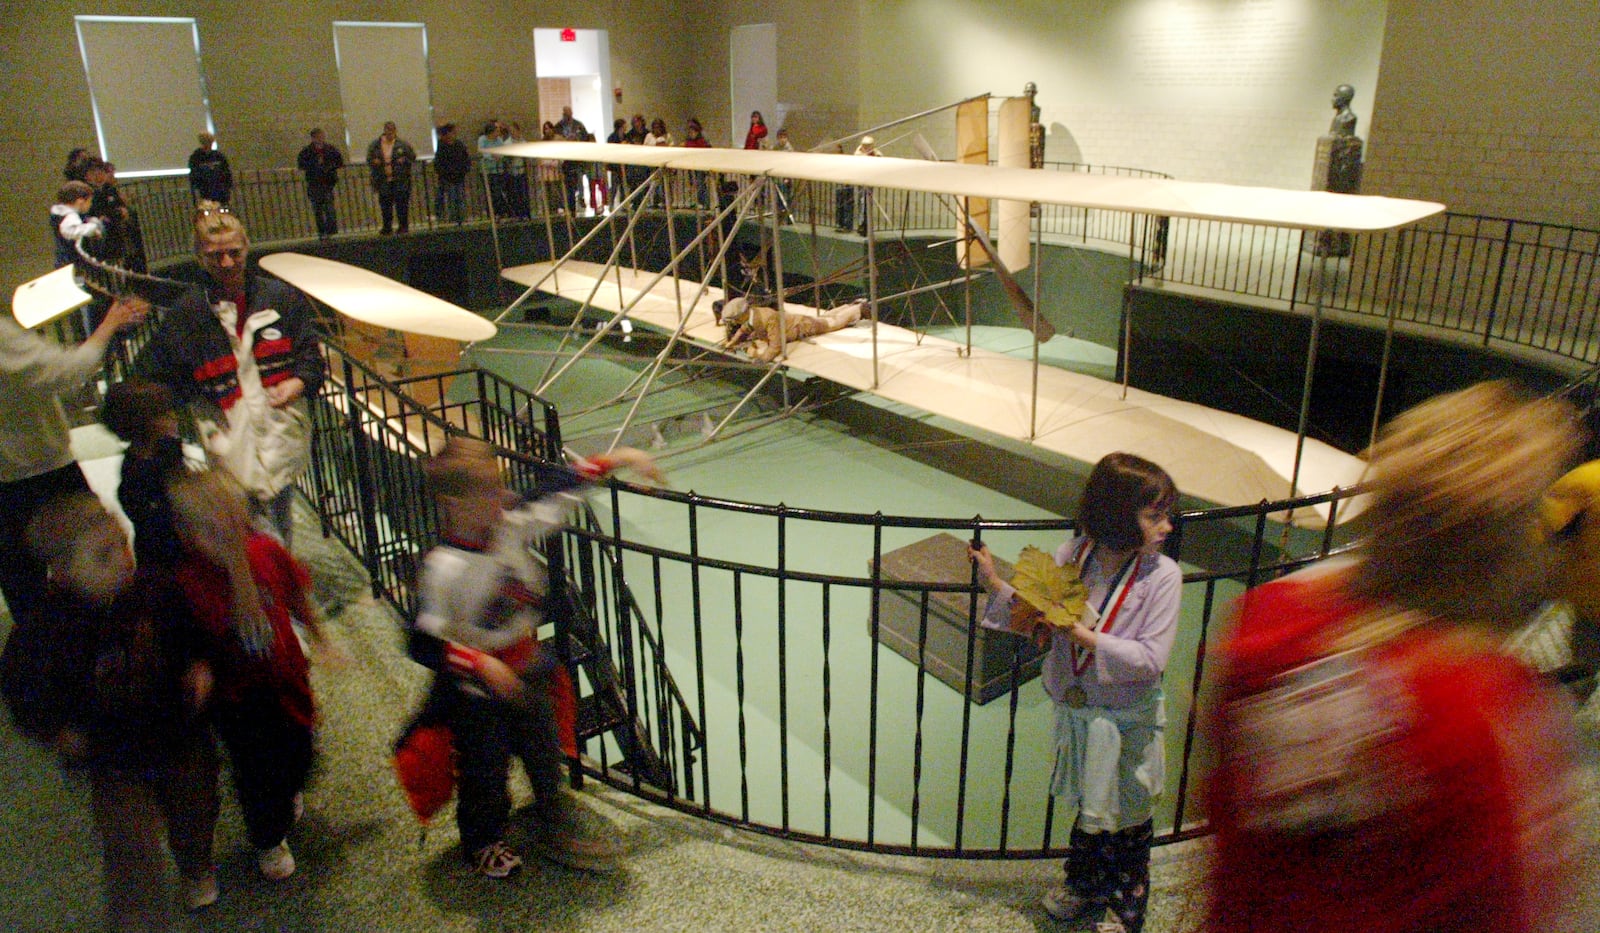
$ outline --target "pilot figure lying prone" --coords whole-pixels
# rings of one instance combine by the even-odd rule
[[[743,348],[751,357],[764,362],[775,360],[779,355],[781,346],[844,328],[862,319],[867,302],[861,300],[838,306],[820,314],[799,313],[789,310],[783,317],[784,328],[780,336],[778,309],[758,302],[754,304],[747,297],[738,297],[713,305],[728,334],[722,344],[729,349]]]

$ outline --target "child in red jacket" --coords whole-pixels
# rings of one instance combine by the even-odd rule
[[[299,619],[317,644],[326,644],[316,615],[306,596],[310,581],[307,572],[276,539],[253,527],[243,493],[224,472],[213,471],[176,477],[168,485],[176,532],[186,555],[176,574],[199,622],[215,645],[216,681],[212,708],[213,720],[231,761],[234,781],[250,841],[256,847],[260,874],[270,880],[286,879],[296,866],[286,836],[302,812],[302,792],[312,763],[315,714],[308,663],[292,623]]]

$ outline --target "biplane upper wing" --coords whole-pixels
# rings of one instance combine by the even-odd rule
[[[491,151],[504,156],[619,164],[776,177],[947,194],[957,196],[1027,201],[1159,216],[1180,217],[1311,230],[1332,230],[1356,233],[1379,231],[1409,225],[1445,210],[1445,205],[1429,201],[1165,179],[1140,178],[839,154],[636,146],[619,144],[543,141],[500,146]]]
[[[262,268],[352,319],[375,326],[418,335],[470,342],[485,340],[496,335],[497,327],[481,316],[437,297],[371,271],[335,261],[286,251],[262,257],[259,264]]]

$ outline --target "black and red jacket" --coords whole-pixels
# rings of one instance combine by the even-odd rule
[[[187,293],[168,310],[152,339],[134,362],[138,374],[169,386],[181,402],[205,400],[227,411],[240,396],[237,363],[229,337],[210,305],[214,296],[198,288]],[[305,398],[315,397],[325,374],[311,304],[298,290],[280,281],[251,274],[246,277],[246,318],[266,310],[277,311],[277,320],[258,328],[252,350],[264,388],[297,376],[305,383]]]

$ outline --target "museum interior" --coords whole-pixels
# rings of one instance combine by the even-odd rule
[[[115,343],[99,376],[63,398],[77,463],[114,511],[124,445],[98,422],[105,388],[126,376],[175,297],[207,280],[196,254],[194,154],[226,155],[227,209],[249,232],[250,274],[286,280],[312,299],[327,373],[309,412],[311,465],[296,481],[293,548],[337,653],[312,662],[317,748],[288,880],[261,878],[238,805],[225,788],[215,840],[217,902],[171,921],[181,930],[1090,930],[1039,906],[1068,854],[1075,809],[1054,796],[1058,711],[1037,645],[979,626],[987,602],[968,545],[986,544],[1004,568],[1072,537],[1092,466],[1113,449],[1160,462],[1179,488],[1163,550],[1183,572],[1175,635],[1160,683],[1165,719],[1145,930],[1205,930],[1211,834],[1204,786],[1221,753],[1205,741],[1217,648],[1242,592],[1350,548],[1362,535],[1370,447],[1395,415],[1433,398],[1496,378],[1589,412],[1600,384],[1600,109],[1591,7],[1572,0],[1113,0],[998,5],[970,0],[346,2],[203,4],[167,0],[39,1],[0,24],[8,131],[0,134],[0,279],[23,326],[68,345],[87,336],[87,297],[24,298],[54,266],[43,224],[74,149],[115,164],[114,183],[136,216],[138,264],[82,239],[63,289],[150,297],[152,318]],[[645,450],[667,479],[595,483],[538,553],[565,608],[544,617],[577,691],[571,774],[586,829],[621,843],[620,869],[596,874],[533,858],[507,883],[464,867],[452,807],[421,820],[395,777],[395,744],[428,696],[429,671],[407,655],[423,558],[442,538],[424,462],[461,434],[489,441],[512,490],[531,495],[541,463]],[[90,781],[9,723],[0,730],[1,927],[23,931],[98,929],[106,905]],[[1572,702],[1586,787],[1593,788],[1600,708],[1575,635],[1581,610],[1549,600],[1505,644]],[[806,321],[858,301],[847,323],[737,345],[722,302],[776,288]],[[538,156],[545,144],[627,142],[636,115],[671,137],[634,164]],[[384,126],[417,152],[393,228]],[[320,196],[308,189],[305,154],[315,129],[343,161]],[[513,767],[513,843],[534,793]],[[1571,872],[1592,881],[1600,863],[1590,846]],[[1592,841],[1600,822],[1585,810],[1577,833]],[[465,143],[464,182],[445,163]]]

